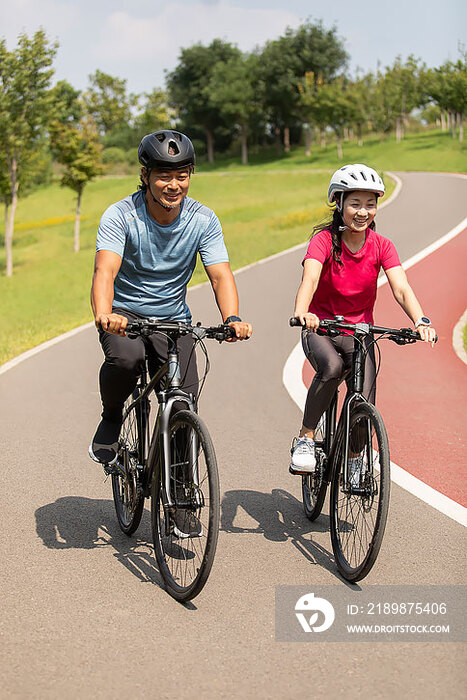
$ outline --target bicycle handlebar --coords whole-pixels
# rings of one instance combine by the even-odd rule
[[[326,335],[333,336],[345,334],[345,331],[351,331],[365,335],[369,334],[386,335],[391,340],[400,345],[409,344],[421,340],[419,333],[409,328],[405,328],[395,329],[363,323],[348,323],[344,321],[343,317],[337,317],[334,319],[322,319],[316,332],[321,335]],[[303,326],[298,318],[292,317],[289,321],[289,326]],[[434,342],[439,341],[436,335]]]
[[[194,326],[183,322],[173,321],[160,321],[157,319],[148,318],[150,319],[142,319],[128,323],[125,330],[129,338],[135,338],[139,336],[148,336],[156,332],[179,337],[190,334],[199,340],[206,338],[216,339],[219,343],[235,337],[235,332],[233,328],[227,325],[223,324],[216,326],[203,327],[200,323]]]

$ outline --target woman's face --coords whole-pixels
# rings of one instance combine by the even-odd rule
[[[344,198],[342,216],[344,223],[352,232],[359,233],[366,231],[367,227],[371,224],[375,217],[377,208],[377,195],[371,192],[357,190],[348,193]]]

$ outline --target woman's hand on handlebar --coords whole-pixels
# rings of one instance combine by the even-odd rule
[[[306,327],[309,330],[316,332],[319,326],[320,320],[315,314],[308,312],[303,314],[299,313],[294,313],[294,317],[300,320],[302,326]]]
[[[437,340],[437,335],[435,329],[431,326],[419,325],[416,331],[420,336],[421,340],[431,343],[432,348]]]
[[[101,329],[110,333],[122,336],[127,335],[125,330],[129,320],[124,316],[114,313],[97,313],[95,319],[95,324],[97,329]]]

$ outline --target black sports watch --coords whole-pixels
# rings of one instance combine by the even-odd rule
[[[419,328],[418,327],[418,326],[423,325],[430,326],[431,324],[431,319],[427,318],[429,317],[422,316],[416,321],[414,325],[415,329]]]
[[[235,315],[232,315],[225,319],[224,324],[228,324],[234,322],[241,322],[241,318]]]

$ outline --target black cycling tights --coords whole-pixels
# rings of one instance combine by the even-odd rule
[[[351,369],[354,347],[353,336],[339,336],[331,338],[327,336],[321,336],[311,331],[303,330],[302,335],[302,344],[306,356],[316,372],[308,392],[304,412],[303,425],[310,430],[314,430],[322,414],[328,407],[336,389]],[[365,364],[365,376],[362,394],[374,405],[376,390],[376,375],[374,345],[369,345],[371,338],[365,340],[368,349]]]
[[[100,370],[99,380],[103,409],[102,416],[108,420],[115,422],[120,422],[124,402],[134,389],[145,358],[146,347],[143,339],[139,337],[132,339],[105,332],[101,330],[98,335],[105,355],[105,360]],[[192,352],[194,341],[190,335],[178,339],[177,344],[179,351],[180,366],[183,390],[196,396],[198,391],[198,377],[195,353]],[[147,348],[150,373],[154,374],[167,358],[168,352],[168,346],[167,339],[159,334],[154,334],[147,339]],[[115,313],[119,313],[133,320],[139,317],[125,310],[115,309]],[[174,411],[187,407],[181,402],[174,403]]]

